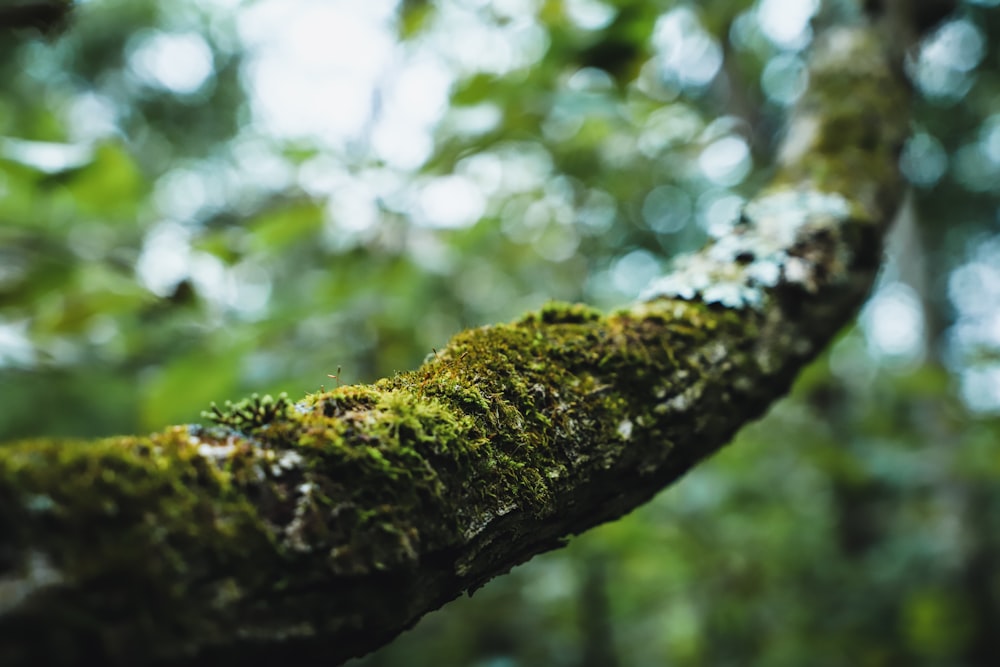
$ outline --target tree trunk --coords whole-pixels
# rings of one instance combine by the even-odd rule
[[[856,26],[832,30],[815,50],[808,91],[792,116],[772,184],[748,204],[741,220],[702,252],[678,260],[676,270],[653,285],[646,300],[608,315],[577,305],[552,304],[515,322],[462,332],[418,370],[364,386],[345,386],[298,400],[254,398],[216,413],[217,427],[177,426],[153,435],[86,442],[25,441],[0,447],[0,665],[149,664],[335,664],[372,650],[414,624],[422,615],[573,535],[634,509],[717,449],[788,390],[797,373],[853,315],[869,289],[881,258],[881,240],[901,195],[896,156],[908,130],[908,89],[871,28]]]

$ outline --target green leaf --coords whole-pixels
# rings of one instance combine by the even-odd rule
[[[304,240],[313,236],[320,230],[323,220],[323,209],[319,203],[308,200],[296,200],[260,214],[249,222],[252,233],[251,248],[261,252],[271,252]]]
[[[139,212],[146,189],[143,177],[131,156],[119,144],[107,143],[95,148],[94,158],[87,166],[75,172],[67,182],[66,187],[79,211],[105,220],[134,221]]]

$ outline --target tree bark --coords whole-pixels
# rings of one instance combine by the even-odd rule
[[[791,118],[772,183],[751,202],[732,230],[695,255],[678,259],[676,270],[655,284],[643,302],[607,315],[579,305],[552,304],[515,322],[462,332],[417,370],[365,386],[345,386],[292,401],[254,398],[216,413],[217,427],[178,426],[150,436],[113,438],[95,442],[29,441],[0,446],[0,665],[149,664],[336,664],[374,649],[446,602],[592,526],[618,517],[646,501],[713,452],[787,391],[797,372],[849,321],[870,288],[881,258],[881,240],[902,192],[896,157],[908,130],[908,88],[871,29],[858,25],[832,30],[816,48],[807,91]]]

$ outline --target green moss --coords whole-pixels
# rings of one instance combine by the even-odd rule
[[[602,313],[598,310],[584,304],[552,301],[547,303],[537,312],[530,313],[525,316],[525,320],[534,320],[547,324],[558,324],[563,323],[567,324],[593,322],[601,319]]]
[[[759,317],[700,302],[663,299],[603,317],[574,307],[551,307],[513,323],[462,332],[418,370],[365,386],[347,386],[307,396],[297,404],[259,399],[218,412],[215,427],[180,427],[146,438],[122,438],[96,443],[21,443],[0,457],[1,493],[0,529],[13,536],[17,553],[37,549],[52,556],[52,569],[92,590],[96,605],[72,612],[106,625],[108,617],[142,616],[142,627],[177,627],[177,636],[203,638],[240,628],[250,605],[266,605],[277,621],[265,633],[303,632],[319,618],[340,618],[329,607],[342,604],[347,618],[380,617],[386,607],[361,584],[356,595],[341,586],[385,575],[391,583],[436,563],[465,587],[474,587],[496,572],[496,553],[509,565],[558,543],[558,538],[621,514],[663,483],[658,476],[677,474],[725,441],[708,416],[725,414],[730,423],[740,423],[762,400],[736,402],[716,352],[720,345],[740,367],[751,368],[737,356],[761,332]],[[152,590],[126,610],[115,606],[133,588]],[[122,574],[121,587],[106,591],[98,579],[110,571]],[[329,586],[336,581],[337,600],[300,593]],[[80,530],[88,530],[86,549],[81,550]],[[204,599],[225,600],[215,608]]]
[[[67,624],[60,636],[68,640],[73,626],[82,633],[97,629],[106,646],[130,646],[143,641],[145,634],[197,636],[213,612],[203,601],[220,593],[225,578],[232,594],[241,596],[259,593],[267,584],[263,571],[271,567],[275,556],[270,535],[253,504],[230,484],[227,474],[208,463],[185,427],[177,427],[147,438],[116,438],[93,442],[38,440],[7,446],[0,450],[0,530],[9,558],[19,553],[24,560],[4,562],[5,578],[24,575],[32,559],[43,558],[59,585],[37,587],[6,612],[29,618],[35,613]],[[73,651],[71,641],[64,650],[58,645],[43,648],[51,664],[62,664],[62,650]],[[63,585],[71,586],[72,595],[59,597]],[[158,626],[168,622],[170,630]]]
[[[839,43],[837,51],[830,54],[809,72],[811,80],[807,95],[799,104],[812,113],[807,115],[810,121],[818,123],[815,139],[801,157],[783,169],[772,185],[809,183],[810,187],[824,191],[840,193],[874,217],[889,215],[891,210],[871,211],[873,205],[884,206],[885,201],[872,202],[866,200],[873,192],[885,199],[885,191],[891,192],[894,201],[899,175],[895,159],[908,133],[908,125],[904,120],[909,114],[909,92],[886,62],[882,45],[871,35],[855,36],[849,42]]]
[[[290,550],[330,551],[335,571],[354,571],[365,567],[365,558],[386,566],[412,558],[414,553],[454,541],[499,507],[541,517],[557,512],[552,499],[574,481],[566,474],[574,458],[615,460],[622,443],[621,426],[639,420],[635,432],[655,428],[659,417],[650,410],[648,397],[682,364],[697,374],[699,359],[676,356],[676,345],[699,345],[731,315],[703,304],[677,302],[670,316],[655,312],[638,320],[626,311],[606,318],[585,307],[553,304],[515,323],[464,332],[421,368],[366,387],[346,387],[311,395],[262,429],[254,418],[261,411],[252,405],[224,425],[253,424],[253,447],[233,450],[224,466],[236,486],[249,490],[259,487],[259,467],[269,471],[292,452],[303,457],[301,466],[269,473],[266,494],[276,510],[263,516],[269,525],[277,526],[281,545]]]
[[[261,397],[255,393],[248,398],[234,404],[226,400],[224,408],[220,409],[215,403],[211,404],[209,411],[202,412],[202,416],[222,426],[249,433],[261,428],[279,419],[283,419],[292,405],[285,393],[280,394],[276,400],[269,395]]]

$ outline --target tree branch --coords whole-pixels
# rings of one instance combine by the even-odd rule
[[[884,58],[876,34],[861,26],[831,31],[814,57],[808,92],[792,117],[773,183],[748,205],[739,224],[704,250],[678,261],[676,270],[654,285],[645,301],[606,316],[583,306],[553,304],[514,323],[465,331],[417,370],[366,386],[346,386],[297,401],[254,399],[216,413],[217,427],[177,426],[147,437],[118,437],[97,442],[27,441],[0,447],[0,660],[1,664],[264,664],[271,661],[335,664],[384,644],[427,612],[577,533],[631,511],[717,449],[787,391],[796,374],[852,316],[870,288],[881,256],[881,239],[901,195],[896,155],[908,130],[908,87]]]

